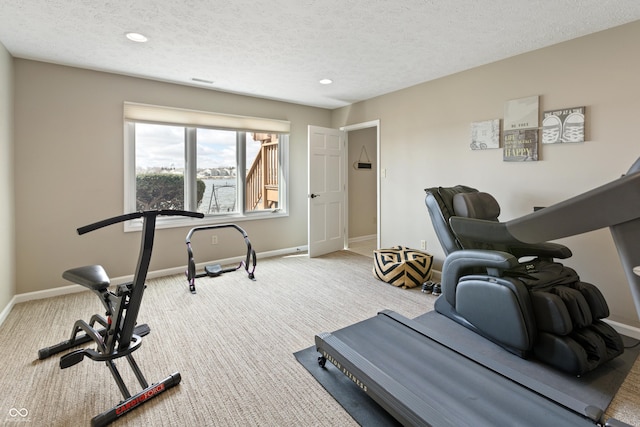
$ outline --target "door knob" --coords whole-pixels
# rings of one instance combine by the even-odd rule
[[[321,195],[312,193],[310,196],[311,199],[312,197],[312,199],[320,196]]]

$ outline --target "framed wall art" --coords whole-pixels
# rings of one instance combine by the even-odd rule
[[[493,119],[495,120],[490,120],[478,122],[473,122],[471,125],[471,139],[470,148],[474,150],[495,149],[500,147],[500,119]]]
[[[539,116],[539,96],[528,97],[506,101],[503,134],[503,160],[511,162],[525,162],[538,160],[538,138]]]
[[[543,144],[584,142],[585,138],[585,106],[548,111],[543,112],[542,142]]]
[[[519,129],[517,130],[504,131],[503,161],[518,162],[538,161],[538,129]]]
[[[519,129],[538,128],[539,124],[539,96],[533,96],[529,97],[511,100],[505,103],[504,120],[504,131],[514,130]]]

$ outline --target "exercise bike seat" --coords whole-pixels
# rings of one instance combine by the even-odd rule
[[[110,280],[104,268],[100,265],[90,265],[81,267],[70,269],[63,272],[62,277],[67,280],[83,286],[92,290],[100,292],[106,289],[110,284]]]

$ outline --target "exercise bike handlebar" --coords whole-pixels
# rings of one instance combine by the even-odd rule
[[[181,216],[197,218],[203,218],[205,214],[201,213],[181,210],[150,210],[148,211],[142,211],[121,215],[106,219],[81,227],[77,229],[78,234],[80,235],[114,224],[143,217],[156,216]]]

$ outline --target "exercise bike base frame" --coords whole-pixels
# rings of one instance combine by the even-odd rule
[[[92,341],[92,337],[86,334],[76,336],[74,340],[69,340],[63,341],[55,345],[38,350],[38,359],[43,360],[51,356]],[[142,337],[150,333],[150,327],[146,324],[136,325],[134,329],[134,334]],[[106,332],[106,328],[102,328],[97,331],[100,335],[104,336]]]
[[[92,427],[100,427],[105,426],[113,422],[117,419],[162,393],[170,388],[179,384],[181,380],[181,375],[177,372],[172,374],[160,382],[149,386],[137,394],[121,402],[114,407],[94,417],[91,422]]]

